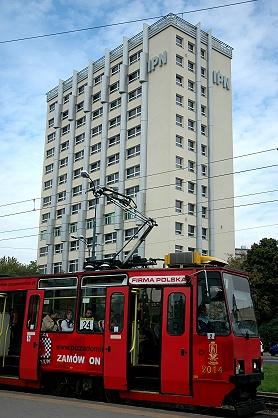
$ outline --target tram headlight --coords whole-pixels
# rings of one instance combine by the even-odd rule
[[[261,363],[260,359],[254,359],[256,360],[252,360],[252,366],[253,372],[257,372],[261,371],[262,367],[261,368]]]
[[[240,374],[244,374],[244,360],[235,360],[235,373],[236,375]]]

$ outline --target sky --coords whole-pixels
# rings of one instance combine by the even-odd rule
[[[46,121],[46,93],[57,85],[60,79],[65,80],[72,76],[73,70],[83,70],[89,62],[103,56],[105,48],[113,49],[122,43],[122,36],[132,37],[142,30],[142,23],[127,24],[62,35],[15,42],[1,42],[14,39],[146,18],[164,16],[170,13],[184,13],[183,18],[194,25],[200,22],[203,30],[212,30],[213,35],[234,48],[232,67],[233,119],[235,203],[235,229],[236,247],[249,246],[265,237],[278,239],[278,219],[277,215],[278,195],[278,118],[277,95],[278,55],[277,46],[278,0],[260,0],[251,3],[205,11],[185,13],[197,9],[233,3],[234,0],[135,0],[15,0],[8,1],[0,0],[0,76],[1,82],[0,107],[0,256],[15,257],[24,264],[36,259],[45,131]],[[146,20],[149,25],[156,20]]]

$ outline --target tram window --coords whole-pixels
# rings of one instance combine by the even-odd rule
[[[119,333],[123,330],[124,308],[124,295],[121,293],[113,293],[111,297],[110,310],[110,316],[109,321],[110,327],[110,331],[114,333]]]
[[[30,330],[36,330],[37,326],[38,314],[40,299],[41,298],[37,295],[34,295],[30,297],[28,312],[27,323],[27,328]]]
[[[67,314],[70,310],[72,313],[72,317],[74,318],[75,307],[76,301],[76,289],[68,289],[70,288],[62,289],[55,289],[51,288],[53,289],[45,290],[44,302],[43,313],[43,318],[42,331],[48,331],[46,332],[54,331],[58,332],[62,330],[61,324],[63,320],[67,319]],[[45,317],[50,317],[54,321],[54,325],[51,321],[46,321],[50,318]],[[48,325],[49,322],[49,329],[46,330],[46,324]],[[71,326],[71,330],[73,330],[74,326]],[[51,324],[53,325],[51,328]]]
[[[198,304],[197,311],[197,329],[199,334],[204,335],[208,333],[213,333],[224,336],[230,334],[230,329],[225,301],[222,279],[219,272],[201,272],[198,276]]]
[[[105,308],[106,294],[106,288],[99,288],[83,287],[81,297],[81,308],[79,318],[79,331],[83,333],[103,333],[104,329]]]
[[[183,334],[185,329],[185,297],[183,293],[178,292],[176,293],[171,293],[168,298],[168,309],[167,330],[168,334],[176,336]]]

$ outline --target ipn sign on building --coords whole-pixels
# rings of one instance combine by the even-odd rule
[[[167,51],[163,51],[165,52],[159,54],[159,55],[154,57],[149,60],[148,65],[148,72],[156,71],[155,70],[157,66],[161,66],[160,67],[166,64],[167,64]]]
[[[227,90],[230,90],[230,83],[229,78],[220,73],[220,71],[213,71],[212,75],[213,81],[214,84],[218,85],[222,85],[223,88]]]

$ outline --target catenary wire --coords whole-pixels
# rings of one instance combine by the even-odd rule
[[[12,43],[22,41],[37,39],[44,38],[61,35],[74,33],[81,32],[109,27],[117,26],[134,23],[163,18],[166,16],[161,14],[160,16],[156,16],[145,18],[137,19],[126,21],[107,24],[99,25],[91,27],[64,31],[46,34],[30,36],[0,41],[0,44]],[[214,6],[203,8],[186,11],[177,13],[174,14],[181,15],[199,12],[217,9],[234,6],[243,5],[249,3],[253,3],[259,0],[246,0],[244,1],[236,2],[227,4]]]

